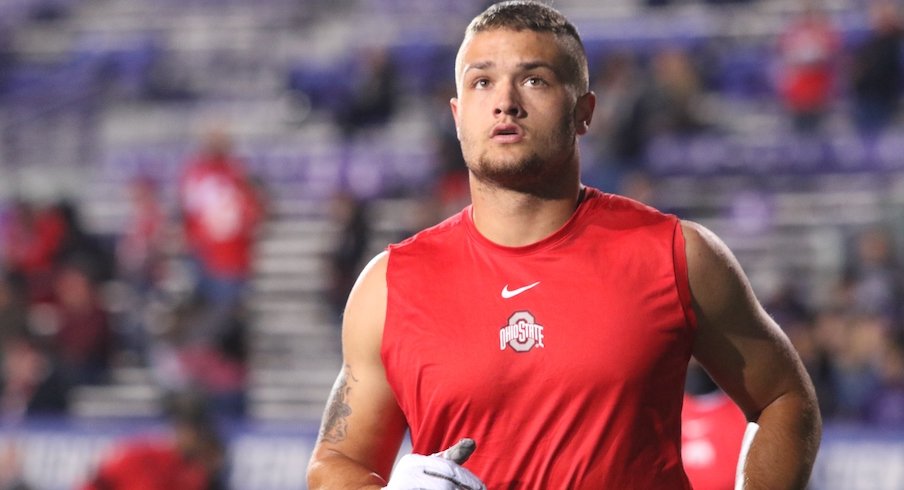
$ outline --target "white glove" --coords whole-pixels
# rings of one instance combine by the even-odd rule
[[[486,486],[473,473],[461,466],[470,456],[477,447],[473,439],[465,438],[446,450],[429,456],[414,454],[409,454],[402,457],[397,464],[387,485],[383,490],[486,490]]]

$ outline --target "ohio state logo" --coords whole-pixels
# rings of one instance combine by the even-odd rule
[[[508,320],[508,325],[502,327],[499,334],[500,344],[500,350],[505,350],[507,346],[511,347],[515,352],[526,352],[530,350],[534,347],[544,347],[543,340],[544,336],[543,331],[544,327],[536,323],[533,315],[526,311],[520,311],[514,313]]]

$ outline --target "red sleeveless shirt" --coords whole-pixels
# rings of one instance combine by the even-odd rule
[[[431,455],[468,436],[476,440],[478,448],[466,465],[492,489],[690,489],[682,464],[680,428],[684,380],[695,328],[691,307],[683,238],[678,219],[628,199],[587,188],[585,198],[569,221],[549,237],[532,245],[513,248],[496,245],[478,233],[470,217],[471,208],[390,248],[387,273],[388,303],[381,353],[390,385],[409,423],[414,452]]]

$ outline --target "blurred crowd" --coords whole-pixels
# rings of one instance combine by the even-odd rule
[[[839,422],[861,422],[884,427],[904,427],[904,318],[902,312],[904,269],[895,254],[895,242],[887,229],[871,228],[860,232],[852,241],[843,276],[832,288],[831,296],[816,303],[806,300],[805,292],[787,284],[764,302],[765,308],[782,326],[801,355],[813,379],[824,416],[827,420]]]
[[[248,312],[245,305],[256,233],[265,216],[265,196],[232,154],[230,137],[218,128],[207,134],[197,156],[186,162],[179,186],[175,217],[160,197],[158,183],[141,175],[129,183],[127,226],[114,236],[97,235],[84,227],[77,205],[67,201],[45,203],[19,199],[4,209],[0,225],[0,418],[15,421],[28,414],[66,414],[72,387],[110,383],[113,368],[149,367],[164,393],[203,392],[217,413],[226,417],[243,415],[246,374]]]
[[[802,11],[787,21],[776,40],[765,46],[752,45],[750,50],[730,50],[728,56],[718,55],[718,41],[699,50],[665,46],[644,57],[628,50],[608,54],[597,60],[593,88],[600,99],[593,123],[592,161],[596,163],[591,176],[605,186],[618,186],[622,175],[647,169],[648,147],[656,138],[666,136],[691,137],[707,134],[725,134],[738,130],[735,122],[745,116],[729,109],[732,99],[754,101],[756,105],[744,105],[742,110],[776,111],[781,117],[774,131],[808,137],[827,137],[836,128],[860,135],[867,146],[897,121],[904,79],[901,72],[904,59],[901,48],[902,25],[900,7],[892,0],[874,0],[864,3],[868,25],[862,32],[842,32],[818,1],[804,0]]]

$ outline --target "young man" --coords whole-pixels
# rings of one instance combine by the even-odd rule
[[[576,136],[586,133],[596,101],[588,86],[586,56],[575,28],[558,12],[539,3],[516,1],[493,5],[470,23],[456,61],[457,97],[450,102],[469,173],[473,206],[377,256],[363,272],[349,298],[343,325],[344,364],[331,397],[308,474],[311,489],[360,488],[676,489],[689,487],[680,456],[680,424],[685,372],[692,354],[751,419],[760,425],[746,464],[747,488],[778,489],[805,487],[818,446],[821,425],[813,388],[787,338],[759,305],[733,256],[719,239],[702,227],[580,184]],[[406,429],[410,429],[414,451],[389,474]]]

